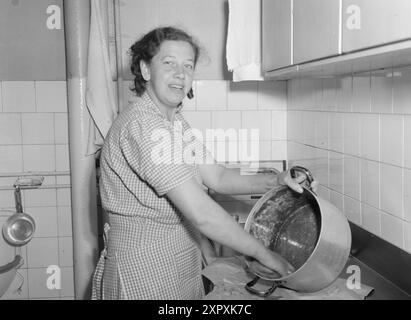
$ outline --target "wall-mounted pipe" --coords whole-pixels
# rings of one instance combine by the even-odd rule
[[[95,161],[94,156],[86,156],[90,117],[85,100],[87,73],[87,64],[90,18],[90,0],[64,0],[65,38],[66,44],[67,82],[69,137],[69,148],[71,179],[71,194],[73,233],[74,275],[75,299],[89,299],[91,295],[91,279],[98,256],[97,205]]]

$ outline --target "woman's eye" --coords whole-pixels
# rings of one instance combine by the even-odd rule
[[[186,68],[190,70],[194,69],[193,68],[193,66],[194,65],[189,64],[185,65]]]

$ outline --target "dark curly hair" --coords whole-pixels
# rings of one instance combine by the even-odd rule
[[[186,41],[192,46],[195,55],[194,60],[194,64],[196,64],[200,53],[200,48],[194,39],[183,30],[173,27],[161,27],[150,31],[132,45],[129,51],[131,58],[131,71],[134,76],[134,86],[130,89],[135,92],[137,96],[141,96],[146,91],[146,80],[144,80],[141,73],[140,64],[140,60],[150,63],[152,58],[157,54],[163,41],[169,40],[180,41]],[[191,88],[187,96],[191,99],[194,96]]]

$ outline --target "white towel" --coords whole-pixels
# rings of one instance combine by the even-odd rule
[[[264,80],[261,69],[261,0],[229,0],[229,15],[228,30],[226,48],[226,55],[228,70],[233,72],[233,82],[252,80]]]
[[[108,5],[107,0],[91,0],[91,12],[88,61],[87,87],[86,94],[86,103],[94,124],[90,124],[90,128],[87,153],[88,155],[93,154],[101,148],[105,137],[112,123],[117,115],[117,108],[115,96],[115,89],[111,73],[108,42]]]

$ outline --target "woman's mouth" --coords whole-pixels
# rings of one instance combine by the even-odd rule
[[[183,90],[184,88],[184,86],[175,84],[171,84],[170,86],[169,84],[169,87],[175,90]]]

